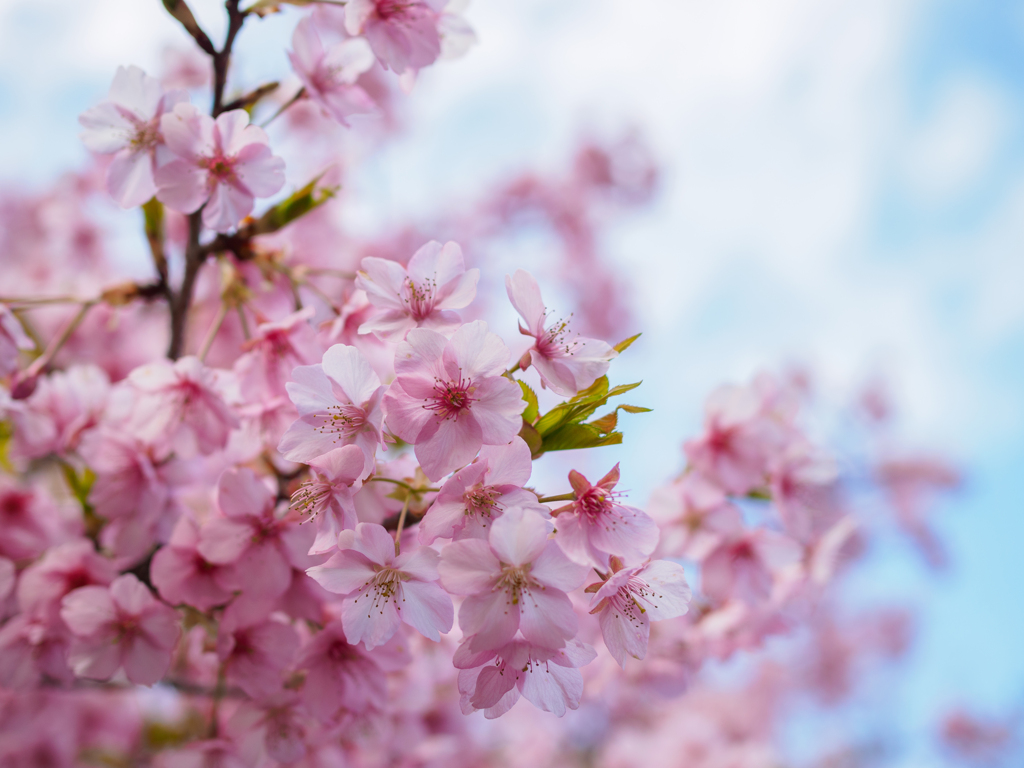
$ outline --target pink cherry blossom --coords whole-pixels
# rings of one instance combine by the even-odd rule
[[[321,364],[297,367],[292,374],[292,380],[286,385],[289,396],[298,410],[299,419],[290,426],[281,439],[279,450],[287,460],[307,463],[341,446],[356,445],[362,450],[365,462],[359,477],[365,477],[373,471],[377,446],[382,443],[382,419],[381,400],[384,390],[377,375],[361,353],[354,347],[338,344],[325,351]]]
[[[84,434],[99,423],[107,406],[111,388],[107,374],[95,365],[78,365],[39,378],[35,391],[9,413],[16,430],[15,450],[24,457],[37,458],[51,454],[63,455],[75,450]]]
[[[365,291],[369,302],[382,310],[359,327],[359,334],[373,333],[383,339],[402,339],[411,328],[423,327],[447,333],[459,325],[460,317],[454,310],[468,306],[475,297],[479,273],[478,269],[465,270],[461,248],[454,241],[443,245],[432,240],[417,250],[405,267],[393,261],[370,257],[362,259],[362,269],[356,278],[356,286]]]
[[[352,36],[363,34],[369,42],[374,54],[383,66],[399,74],[429,66],[441,55],[441,40],[438,27],[442,2],[434,0],[349,0],[345,9],[345,30]]]
[[[834,486],[838,476],[838,469],[834,460],[804,440],[793,440],[780,452],[775,455],[770,465],[770,489],[772,499],[788,531],[798,539],[806,541],[816,529],[821,530],[834,516]]]
[[[536,504],[537,496],[523,489],[530,477],[532,466],[531,451],[518,435],[508,445],[483,447],[478,458],[471,464],[455,473],[441,488],[434,502],[419,525],[419,541],[428,545],[438,538],[487,538],[489,527],[505,508]]]
[[[42,558],[24,571],[18,584],[18,602],[22,611],[43,617],[59,612],[60,602],[66,594],[79,588],[92,585],[105,586],[115,579],[116,573],[113,563],[96,552],[92,542],[80,538],[50,548]]]
[[[68,660],[77,676],[102,680],[108,679],[122,666],[129,680],[137,684],[151,685],[161,679],[170,665],[171,653],[180,632],[175,612],[155,598],[133,574],[125,574],[115,579],[109,587],[85,586],[70,593],[62,600],[61,617],[75,636]]]
[[[593,486],[583,475],[574,470],[570,472],[569,477],[576,499],[570,504],[555,510],[555,523],[558,541],[567,555],[578,563],[591,564],[607,572],[610,557],[615,556],[630,565],[647,558],[657,546],[659,535],[658,527],[650,517],[641,510],[615,502],[616,494],[613,490],[619,479],[619,470],[617,465]]]
[[[239,687],[254,698],[267,698],[281,691],[283,682],[281,673],[292,661],[298,649],[299,641],[297,633],[292,626],[273,619],[260,618],[231,606],[224,614],[219,626],[217,641],[217,654],[225,667],[226,678],[228,682]]]
[[[347,118],[351,115],[376,111],[376,105],[367,92],[357,84],[358,77],[374,65],[374,55],[366,40],[358,37],[341,41],[325,51],[310,16],[297,23],[292,40],[293,51],[287,52],[293,68],[311,98],[328,114],[343,125],[348,126]]]
[[[361,714],[368,709],[382,710],[386,703],[386,683],[384,672],[374,659],[361,645],[349,643],[340,622],[333,622],[325,626],[303,649],[296,661],[297,668],[306,670],[306,678],[302,690],[303,700],[310,712],[323,721],[330,721],[342,709]]]
[[[172,111],[162,117],[160,125],[168,147],[177,158],[157,169],[155,177],[158,188],[157,199],[175,210],[189,214],[203,207],[203,222],[206,227],[219,232],[228,232],[253,210],[255,198],[272,196],[284,186],[284,161],[271,153],[267,136],[261,128],[249,124],[249,114],[243,109],[224,112],[215,119],[200,112],[191,104],[178,104]]]
[[[583,694],[583,678],[578,668],[597,658],[594,649],[578,640],[569,641],[563,648],[556,650],[536,646],[517,638],[500,649],[475,652],[465,642],[455,653],[454,664],[460,671],[458,679],[462,710],[466,714],[482,709],[488,719],[499,717],[511,709],[521,695],[539,708],[561,717],[567,709],[578,709]]]
[[[291,496],[292,507],[307,516],[305,521],[313,521],[316,529],[316,537],[308,554],[321,554],[335,547],[340,530],[354,529],[358,521],[354,501],[354,494],[361,485],[359,478],[364,470],[364,455],[358,446],[349,444],[310,461],[312,477],[301,485]]]
[[[161,131],[161,117],[179,104],[188,104],[188,94],[181,90],[164,91],[157,79],[147,75],[138,67],[118,67],[106,101],[87,110],[78,119],[86,130],[80,135],[88,149],[101,154],[115,154],[106,176],[107,189],[122,208],[130,208],[144,203],[158,193],[154,177],[157,168],[172,159]]]
[[[187,604],[201,611],[206,611],[215,606],[225,604],[232,598],[230,566],[209,562],[197,549],[200,539],[198,527],[190,517],[183,515],[178,521],[168,544],[157,551],[153,557],[150,570],[152,582],[164,600],[172,604]]]
[[[713,599],[723,601],[733,598],[751,603],[763,602],[771,596],[775,573],[784,567],[795,563],[800,559],[802,552],[798,544],[784,535],[765,529],[755,529],[727,538],[707,555],[701,564],[701,585],[704,593]]]
[[[716,390],[708,399],[705,406],[705,428],[701,437],[685,442],[684,449],[694,468],[729,493],[744,494],[765,483],[769,460],[779,445],[782,433],[778,424],[764,415],[762,409],[762,400],[751,387],[723,386]]]
[[[691,471],[669,485],[656,488],[646,508],[650,515],[662,528],[658,551],[674,556],[680,556],[699,561],[726,536],[740,531],[743,527],[743,518],[736,506],[729,502],[725,493],[717,486],[709,482],[697,472]]]
[[[291,314],[276,322],[265,322],[258,325],[252,338],[243,345],[245,353],[237,359],[234,366],[243,398],[252,401],[264,401],[276,396],[285,395],[287,382],[296,367],[314,364],[321,359],[323,351],[309,322],[315,312],[311,306]]]
[[[668,560],[657,560],[640,565],[622,569],[613,574],[597,591],[592,601],[591,613],[598,614],[605,643],[615,660],[624,668],[626,655],[643,660],[647,653],[651,621],[658,621],[677,617],[686,613],[692,593],[685,579],[682,566]]]
[[[13,560],[33,559],[60,540],[59,530],[54,523],[56,514],[52,507],[52,502],[41,490],[13,485],[0,476],[0,530],[3,534],[0,538],[0,555]]]
[[[618,354],[610,345],[603,341],[581,337],[572,333],[568,319],[556,321],[545,327],[548,311],[543,302],[538,284],[528,272],[518,269],[513,276],[506,276],[506,289],[511,302],[526,323],[525,329],[520,324],[520,333],[534,337],[534,345],[528,353],[530,362],[537,370],[544,384],[558,394],[568,398],[589,387],[608,370],[609,364]]]
[[[381,525],[360,522],[353,531],[343,531],[338,538],[338,551],[322,565],[312,567],[306,572],[329,591],[343,596],[342,619],[350,643],[364,643],[368,650],[386,643],[404,622],[431,640],[439,641],[441,632],[448,632],[453,625],[454,613],[451,600],[438,584],[437,552],[426,547],[396,556],[394,540]]]
[[[469,539],[449,544],[442,552],[439,570],[444,587],[452,594],[467,595],[459,611],[459,624],[471,649],[477,651],[500,648],[510,642],[518,631],[532,644],[549,648],[560,648],[577,633],[577,619],[566,593],[582,585],[588,571],[587,566],[574,563],[565,556],[554,540],[548,538],[551,522],[535,509],[513,507],[508,509],[492,524],[488,540]]]
[[[6,305],[0,303],[0,377],[8,375],[18,369],[18,352],[34,349],[35,345],[25,332],[19,320]]]
[[[310,564],[307,555],[314,533],[288,516],[280,517],[276,514],[276,497],[261,480],[248,468],[226,470],[218,483],[217,506],[222,515],[209,520],[202,528],[196,550],[209,563],[233,566],[218,582],[223,586],[244,592],[250,597],[257,600],[277,599],[291,584],[293,568],[304,568]]]
[[[226,730],[242,743],[261,743],[268,756],[279,763],[293,764],[306,755],[308,738],[307,727],[309,716],[294,692],[283,692],[264,698],[260,702],[244,701],[228,722]]]
[[[396,350],[396,378],[383,399],[388,427],[400,438],[415,445],[415,454],[428,478],[435,480],[472,460],[482,446],[508,444],[523,426],[520,415],[526,406],[519,387],[501,374],[509,357],[508,349],[497,335],[488,332],[485,322],[475,321],[459,328],[449,341],[440,333],[425,329],[413,329]]]
[[[175,361],[161,360],[136,368],[127,379],[140,394],[131,418],[130,427],[136,436],[150,444],[167,446],[180,456],[188,458],[197,454],[209,454],[226,446],[230,431],[239,426],[239,421],[225,401],[216,374],[195,357],[188,356]]]

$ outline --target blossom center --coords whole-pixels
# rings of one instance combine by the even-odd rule
[[[577,498],[575,505],[578,514],[583,515],[592,520],[610,513],[612,509],[612,494],[605,489],[598,486],[592,486]]]
[[[433,278],[427,280],[419,284],[415,283],[412,279],[407,277],[404,282],[402,299],[408,309],[409,314],[418,321],[425,319],[434,311],[434,295],[437,287],[436,282]]]
[[[463,500],[466,507],[466,515],[470,515],[489,518],[493,509],[497,504],[497,499],[501,494],[494,486],[477,486],[467,490],[464,495]]]
[[[307,515],[305,522],[315,519],[326,506],[333,489],[330,484],[322,481],[310,481],[303,484],[292,494],[290,506],[303,514]]]
[[[234,168],[236,160],[226,157],[223,153],[219,153],[211,157],[204,158],[201,164],[210,174],[212,180],[219,182],[232,182],[237,181],[237,177]]]
[[[538,584],[529,577],[530,564],[522,566],[504,566],[495,588],[508,593],[509,600],[512,605],[518,605],[524,593],[528,594]]]
[[[320,423],[316,430],[322,434],[333,434],[341,438],[351,438],[361,431],[367,424],[365,411],[361,407],[351,404],[337,404],[329,407],[325,414],[317,414],[315,418],[319,419]]]
[[[549,358],[571,356],[577,344],[575,337],[570,337],[571,333],[569,325],[572,315],[568,318],[559,320],[544,330],[542,334],[536,339],[535,349],[542,357]]]
[[[359,595],[355,598],[354,603],[358,604],[361,599],[366,605],[368,619],[375,610],[382,615],[388,603],[394,603],[395,610],[401,610],[400,602],[404,602],[405,599],[400,588],[404,576],[401,572],[389,567],[384,567],[377,571],[371,579],[364,583]]]
[[[434,394],[423,407],[436,413],[443,419],[456,419],[464,410],[468,410],[475,399],[471,396],[476,388],[472,386],[472,380],[462,378],[461,373],[458,381],[442,381],[436,378],[434,388]]]

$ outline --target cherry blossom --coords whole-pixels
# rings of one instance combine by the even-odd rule
[[[611,360],[617,356],[617,352],[606,342],[581,337],[572,333],[568,320],[559,320],[545,327],[548,311],[544,304],[536,280],[525,270],[517,270],[513,276],[506,276],[505,283],[509,299],[527,325],[520,328],[520,333],[534,337],[534,345],[528,353],[530,362],[537,370],[545,386],[563,396],[570,397],[589,387],[607,371]]]
[[[260,323],[252,337],[242,346],[246,352],[236,360],[234,368],[244,398],[265,400],[286,393],[286,383],[295,367],[314,364],[321,359],[323,351],[309,322],[315,313],[311,306],[291,314],[279,321]]]
[[[624,668],[626,654],[642,661],[647,653],[651,622],[674,618],[686,614],[691,596],[691,591],[685,579],[682,566],[668,560],[658,560],[619,570],[600,586],[593,598],[591,613],[598,614],[605,643],[615,660]]]
[[[219,581],[224,586],[243,591],[255,599],[264,600],[281,596],[291,585],[293,567],[304,568],[310,564],[307,556],[313,533],[290,518],[277,516],[274,495],[252,470],[243,468],[226,470],[218,483],[217,506],[222,515],[212,519],[202,527],[196,550],[209,563],[234,566]]]
[[[157,169],[155,177],[158,188],[157,198],[170,207],[184,213],[192,213],[202,208],[203,225],[215,231],[228,232],[253,210],[255,197],[270,197],[284,186],[284,161],[271,153],[266,134],[261,128],[249,124],[249,114],[240,109],[222,113],[215,119],[200,112],[191,104],[179,104],[161,118],[160,127],[167,145],[177,158]]]
[[[369,302],[382,310],[359,327],[359,334],[373,333],[383,339],[402,339],[411,328],[422,327],[448,333],[459,326],[460,318],[454,310],[468,306],[475,296],[479,274],[479,269],[465,270],[461,248],[454,241],[443,244],[432,240],[417,250],[405,267],[393,261],[370,257],[362,259],[362,267],[355,285],[365,291]]]
[[[488,541],[472,539],[452,543],[443,549],[439,570],[443,586],[452,594],[467,595],[459,611],[459,624],[464,634],[472,638],[466,642],[472,650],[477,651],[500,648],[512,640],[518,630],[532,644],[549,648],[560,648],[577,633],[577,620],[566,593],[580,586],[589,568],[572,562],[564,555],[556,542],[548,538],[551,522],[535,509],[513,507],[508,509],[492,524]]]
[[[353,38],[342,41],[325,50],[311,18],[307,16],[297,24],[292,39],[293,50],[288,52],[293,69],[301,81],[308,95],[328,114],[343,125],[348,125],[347,118],[354,114],[363,114],[375,111],[376,105],[367,92],[357,84],[358,77],[374,65],[374,56],[365,38]]]
[[[342,605],[342,620],[350,643],[363,643],[368,650],[386,643],[404,622],[431,640],[438,641],[442,632],[447,633],[453,625],[454,613],[451,600],[438,584],[437,553],[426,547],[396,556],[394,539],[379,525],[360,522],[353,531],[343,531],[338,538],[338,551],[323,564],[309,568],[307,572],[328,591],[345,596]]]
[[[294,628],[290,624],[257,616],[232,606],[225,613],[220,623],[217,639],[217,655],[224,665],[227,681],[239,687],[251,696],[257,698],[266,698],[280,692],[283,683],[282,672],[292,662],[299,645],[299,638]]]
[[[155,361],[132,371],[127,379],[139,393],[131,418],[131,429],[138,438],[152,445],[162,445],[183,457],[212,453],[226,445],[230,431],[239,425],[238,419],[224,399],[216,374],[195,357],[188,356],[172,362],[165,360]]]
[[[554,511],[557,540],[567,555],[577,562],[594,565],[608,571],[610,557],[615,556],[628,563],[637,563],[650,555],[658,544],[659,530],[653,520],[644,511],[617,503],[614,488],[619,479],[619,469],[617,465],[593,486],[584,476],[574,470],[570,472],[569,479],[575,495],[575,501]]]
[[[441,40],[438,28],[441,10],[444,4],[441,0],[350,0],[345,9],[345,28],[350,35],[364,35],[369,42],[374,54],[383,66],[399,74],[429,66],[441,55]]]
[[[292,374],[292,380],[286,385],[289,396],[298,410],[299,418],[286,431],[278,447],[283,456],[292,461],[309,462],[345,445],[356,445],[363,451],[364,465],[359,477],[364,477],[373,471],[376,449],[383,441],[381,400],[385,391],[377,375],[356,347],[337,344],[325,351],[321,364],[297,367]]]
[[[188,104],[188,94],[182,90],[164,91],[159,81],[135,66],[117,68],[107,101],[87,110],[78,118],[85,130],[80,136],[88,149],[98,153],[115,155],[106,175],[107,190],[122,208],[129,208],[143,204],[158,192],[154,178],[157,168],[172,160],[173,156],[166,145],[161,129],[162,116],[180,104]]]
[[[765,529],[756,529],[742,532],[723,541],[705,557],[701,565],[702,592],[715,599],[723,601],[732,598],[755,603],[770,598],[775,573],[785,566],[797,563],[802,553],[798,544],[784,535]]]
[[[384,671],[370,654],[360,644],[350,644],[340,622],[333,622],[324,627],[301,652],[296,661],[297,668],[306,670],[306,680],[302,690],[303,700],[311,712],[321,720],[330,721],[342,708],[355,713],[365,712],[369,708],[382,710],[386,703],[386,682]]]
[[[210,562],[197,550],[200,539],[198,526],[189,516],[182,516],[175,527],[169,542],[155,553],[151,565],[151,580],[164,600],[172,604],[186,604],[204,612],[215,606],[226,604],[233,597],[231,573],[231,566]]]
[[[578,709],[583,694],[583,678],[578,668],[587,664],[597,656],[593,648],[575,639],[557,650],[535,646],[518,638],[498,650],[473,651],[468,644],[461,645],[455,654],[454,665],[461,670],[458,679],[462,710],[467,713],[482,709],[488,719],[499,717],[513,707],[521,695],[539,708],[561,717],[567,709]]]
[[[388,427],[400,438],[415,445],[416,456],[428,477],[433,481],[472,460],[483,445],[502,445],[511,441],[521,427],[520,415],[526,405],[516,384],[501,375],[510,353],[498,336],[489,332],[482,320],[462,325],[449,341],[442,334],[426,329],[413,329],[396,350],[396,378],[383,398]]]
[[[726,536],[741,531],[743,527],[743,518],[736,506],[728,501],[727,495],[717,486],[709,482],[698,473],[690,471],[670,485],[658,487],[652,494],[646,510],[662,529],[658,551],[681,556],[700,561]]]
[[[506,446],[484,446],[474,462],[454,474],[441,488],[434,502],[418,526],[420,543],[429,544],[438,538],[487,538],[489,527],[505,508],[536,504],[536,495],[522,488],[529,480],[532,468],[531,451],[523,440],[517,436]]]
[[[107,679],[122,666],[129,680],[137,684],[152,685],[161,679],[169,667],[172,650],[180,633],[175,612],[155,598],[133,574],[125,574],[115,579],[109,587],[85,586],[70,592],[62,601],[61,616],[75,637],[70,650],[69,662],[77,676],[101,680]]]
[[[778,447],[782,436],[778,425],[763,415],[761,398],[750,387],[724,386],[715,391],[708,399],[705,406],[705,427],[702,436],[686,442],[684,449],[693,466],[706,477],[730,493],[743,494],[765,483],[769,460]]]
[[[359,478],[364,470],[364,455],[357,445],[347,445],[310,461],[312,477],[301,485],[292,495],[292,506],[306,516],[306,521],[313,521],[316,527],[316,537],[308,554],[321,554],[334,548],[341,530],[354,529],[357,523],[357,516],[354,504],[354,494],[361,484]]]
[[[42,617],[59,612],[61,601],[66,594],[79,588],[92,585],[107,586],[113,581],[117,573],[113,562],[97,553],[92,542],[82,539],[78,539],[49,548],[43,557],[23,572],[18,584],[18,602],[22,611]]]

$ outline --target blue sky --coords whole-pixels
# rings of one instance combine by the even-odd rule
[[[416,128],[356,177],[356,194],[379,225],[431,210],[438,195],[464,199],[501,173],[524,166],[556,167],[579,134],[610,136],[637,125],[666,169],[663,190],[652,209],[613,226],[606,245],[607,257],[621,262],[637,301],[637,324],[646,333],[631,362],[659,419],[632,421],[629,439],[648,448],[611,451],[639,496],[679,467],[678,444],[698,423],[702,399],[717,383],[796,360],[812,365],[838,393],[876,374],[889,378],[902,411],[901,431],[913,444],[948,453],[966,469],[965,490],[943,508],[939,524],[950,545],[954,570],[937,581],[898,552],[881,562],[866,591],[912,595],[922,603],[924,624],[906,685],[905,732],[918,743],[935,709],[962,700],[1000,711],[1024,697],[1024,616],[1018,591],[1024,583],[1024,560],[1017,555],[1024,527],[1024,4],[991,0],[721,0],[717,2],[592,0],[475,0],[467,13],[482,42],[467,58],[426,72],[409,100]],[[0,178],[40,185],[83,157],[74,116],[104,94],[115,66],[132,62],[154,71],[162,45],[185,40],[154,0],[0,0]],[[260,21],[242,37],[239,77],[250,83],[288,71],[283,52],[295,14]],[[220,23],[216,2],[197,0],[193,7],[211,30]],[[918,746],[906,754],[905,765],[930,765]]]

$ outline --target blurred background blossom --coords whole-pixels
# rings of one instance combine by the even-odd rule
[[[901,431],[927,453],[951,457],[965,472],[962,490],[934,519],[949,566],[937,577],[906,551],[878,551],[853,588],[855,600],[911,599],[920,611],[915,644],[898,689],[879,679],[862,709],[792,736],[792,750],[832,729],[854,733],[878,727],[894,742],[899,766],[933,765],[941,749],[981,752],[1005,736],[1024,703],[1024,614],[1019,607],[1024,565],[1018,553],[1024,525],[1024,4],[998,0],[722,0],[718,2],[590,0],[476,0],[465,13],[481,41],[463,61],[425,71],[398,111],[410,128],[347,177],[346,226],[370,233],[409,219],[455,226],[437,199],[476,204],[475,196],[527,169],[546,179],[584,173],[565,164],[581,141],[620,146],[655,163],[658,176],[636,180],[650,202],[603,228],[597,256],[626,288],[630,326],[645,333],[629,361],[657,418],[634,418],[627,445],[609,449],[637,489],[651,489],[681,466],[680,436],[696,432],[705,394],[722,381],[744,381],[765,367],[815,370],[822,396],[850,401],[864,390],[892,399]],[[0,180],[6,188],[42,190],[64,170],[85,165],[76,116],[102,97],[118,64],[134,64],[155,72],[190,42],[156,0],[0,0]],[[253,23],[239,44],[236,77],[251,85],[289,71],[285,54],[297,13],[289,12]],[[494,246],[490,258],[526,266],[542,279],[553,237],[540,232]],[[138,220],[111,212],[102,213],[126,265],[145,254]],[[216,1],[192,2],[199,21],[219,38],[224,21]],[[585,301],[589,276],[581,266],[572,288],[555,306]],[[933,739],[941,724],[944,748]]]

